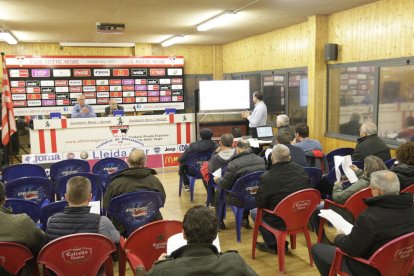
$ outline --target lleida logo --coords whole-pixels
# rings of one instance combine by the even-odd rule
[[[126,209],[126,213],[128,213],[135,219],[137,219],[141,217],[147,216],[148,212],[148,206],[145,206],[141,207],[136,207],[128,208]]]
[[[19,198],[22,198],[26,200],[34,200],[39,198],[38,191],[36,190],[32,190],[34,191],[26,191],[18,192],[18,194],[17,194]]]
[[[85,262],[91,258],[93,253],[92,248],[82,247],[78,248],[73,248],[66,250],[62,252],[62,258],[64,262],[69,263]]]
[[[130,126],[117,125],[119,126],[112,126],[110,127],[111,131],[112,134],[115,139],[119,139],[123,137],[126,137],[129,127]],[[120,143],[122,142],[120,141],[119,141]],[[118,117],[121,118],[123,117]]]
[[[293,211],[296,212],[300,212],[308,209],[310,205],[310,200],[304,200],[302,201],[298,201],[293,203]]]

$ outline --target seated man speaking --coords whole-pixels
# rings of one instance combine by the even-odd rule
[[[77,103],[73,108],[71,116],[71,118],[85,118],[96,117],[96,115],[93,110],[93,108],[89,105],[85,103],[85,97],[84,95],[80,95],[77,99]]]
[[[368,208],[360,214],[355,223],[350,234],[346,235],[338,230],[333,246],[325,244],[317,244],[312,247],[312,254],[316,265],[321,275],[328,275],[334,258],[336,247],[340,248],[344,252],[348,255],[367,259],[378,249],[388,242],[403,235],[414,231],[414,218],[413,197],[413,193],[404,193],[400,194],[400,184],[398,178],[395,173],[387,170],[372,172],[370,180],[370,185],[372,192],[373,198],[363,199]],[[351,275],[381,275],[376,269],[346,257],[343,257],[341,270]]]
[[[104,116],[110,116],[108,117],[114,116],[113,112],[119,110],[124,110],[123,106],[118,105],[118,104],[115,99],[110,99],[109,104],[109,106],[105,108],[105,111]]]

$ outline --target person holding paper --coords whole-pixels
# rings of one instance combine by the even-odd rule
[[[71,118],[85,118],[96,117],[96,114],[94,113],[93,108],[89,105],[85,103],[85,96],[83,95],[81,95],[77,97],[77,103],[73,108],[71,116]]]
[[[312,254],[316,265],[321,275],[329,275],[329,271],[332,264],[335,252],[337,246],[348,255],[365,259],[368,259],[375,251],[388,242],[403,235],[414,231],[414,218],[413,197],[413,193],[404,193],[400,194],[400,184],[395,173],[385,170],[372,172],[370,180],[370,186],[372,191],[373,197],[364,200],[368,208],[359,215],[355,222],[350,234],[346,235],[338,231],[333,246],[325,244],[317,244],[312,247]],[[352,275],[379,275],[379,272],[374,268],[348,258],[344,257],[342,264],[342,270]]]
[[[253,101],[255,105],[253,112],[247,111],[248,110],[241,112],[241,116],[249,121],[250,134],[253,138],[257,138],[257,132],[256,128],[260,126],[264,126],[266,125],[267,117],[267,107],[265,103],[263,101],[263,93],[259,91],[255,91],[253,94]]]
[[[164,253],[162,254],[147,275],[167,276],[172,275],[180,276],[205,275],[220,276],[222,275],[237,276],[241,275],[250,276],[258,275],[244,260],[236,251],[231,251],[220,253],[213,243],[217,236],[218,222],[214,211],[204,206],[196,206],[189,209],[185,215],[183,221],[183,237],[187,240],[187,244],[173,251],[169,256]]]
[[[82,176],[77,176],[69,179],[67,185],[67,191],[65,195],[68,204],[63,213],[57,213],[50,217],[47,223],[47,229],[46,236],[48,242],[63,236],[79,233],[98,233],[106,236],[115,243],[119,243],[120,233],[115,228],[111,221],[105,216],[101,216],[98,214],[90,213],[90,207],[88,205],[92,197],[90,180]]]
[[[118,105],[117,101],[116,100],[112,98],[109,102],[109,106],[105,108],[105,112],[104,115],[109,117],[114,116],[113,113],[114,111],[119,110],[124,110],[123,106]]]

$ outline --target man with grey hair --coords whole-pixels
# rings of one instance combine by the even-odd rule
[[[357,145],[352,155],[352,161],[363,161],[367,155],[374,155],[380,158],[384,161],[391,159],[390,150],[383,140],[377,136],[377,127],[375,123],[371,122],[366,122],[360,126],[360,137],[357,141]]]
[[[85,118],[96,117],[96,113],[95,115],[93,108],[89,105],[85,103],[85,96],[82,94],[77,97],[77,103],[73,108],[71,116],[73,118]]]
[[[309,182],[309,178],[303,167],[292,161],[289,149],[288,147],[282,144],[276,144],[272,150],[272,162],[273,164],[269,171],[264,174],[260,177],[259,187],[256,198],[257,207],[273,210],[283,199],[291,194],[300,190],[310,188]],[[276,240],[271,232],[262,227],[259,228],[265,242],[263,243],[258,242],[256,246],[259,250],[276,254],[277,250],[277,245]],[[275,228],[283,230],[286,226],[283,220],[279,217],[265,213],[264,212],[263,218],[266,223]],[[256,215],[256,209],[252,211],[252,216],[255,221]]]
[[[414,218],[413,197],[413,193],[405,193],[399,194],[400,190],[400,184],[396,174],[387,170],[382,170],[371,173],[370,185],[372,192],[373,198],[363,199],[368,208],[359,215],[350,234],[346,235],[339,230],[335,239],[334,246],[323,244],[317,244],[313,246],[312,251],[315,263],[321,275],[328,275],[335,254],[336,246],[349,255],[365,259],[368,259],[375,251],[388,242],[403,235],[414,231]],[[342,264],[342,270],[351,275],[379,275],[379,272],[374,268],[348,258],[344,257]]]
[[[287,131],[290,135],[291,136],[290,141],[292,141],[295,137],[295,132],[293,128],[293,127],[290,126],[290,120],[288,116],[284,114],[283,114],[276,116],[276,126],[278,130],[278,133],[282,131]]]

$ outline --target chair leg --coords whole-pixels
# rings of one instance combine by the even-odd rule
[[[258,218],[257,217],[256,215],[256,221],[255,219],[254,225],[252,241],[252,259],[255,259],[256,246],[257,242],[257,238],[261,221],[260,222]]]
[[[110,254],[107,260],[106,260],[104,264],[105,266],[105,276],[111,276],[115,275],[113,273],[113,267],[112,258]]]
[[[240,243],[241,241],[241,225],[243,213],[244,208],[240,208],[233,206],[231,206],[231,210],[232,208],[234,215],[235,213],[236,224],[236,228],[237,242]]]
[[[318,233],[317,243],[321,243],[324,230],[324,226],[323,228],[325,221],[325,219],[321,217],[320,218]]]
[[[189,177],[190,187],[190,196],[191,202],[193,202],[194,194],[194,189],[196,178],[192,177]]]
[[[184,176],[180,175],[179,178],[179,196],[181,196],[182,187],[183,179],[182,177]]]
[[[125,252],[123,248],[120,248],[119,251],[119,255],[118,266],[119,276],[125,276],[126,264],[126,256]]]
[[[285,248],[286,232],[281,231],[277,231],[276,237],[277,243],[278,260],[279,264],[279,272],[281,273],[285,273]]]
[[[309,232],[306,226],[303,231],[305,236],[306,241],[308,249],[309,256],[310,260],[310,266],[313,266],[313,260],[312,256],[311,251],[312,244],[311,243]]]
[[[290,239],[291,249],[296,249],[296,234],[292,234],[294,235],[290,235]]]

